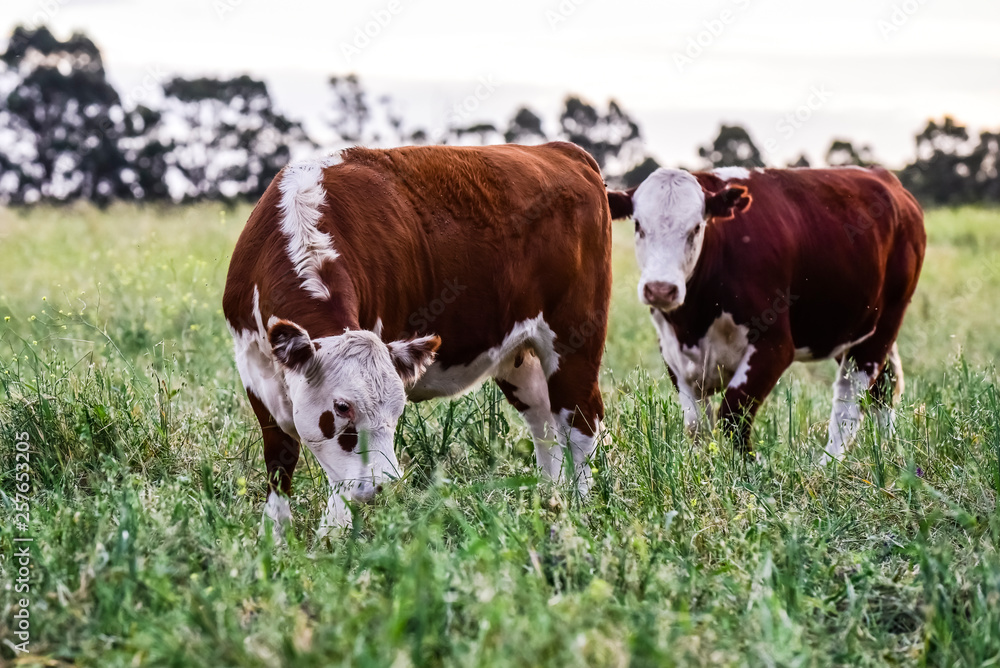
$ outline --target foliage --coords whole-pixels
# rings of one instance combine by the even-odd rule
[[[581,146],[593,156],[604,173],[613,183],[630,168],[643,159],[643,150],[639,127],[631,117],[613,99],[609,103],[607,112],[602,114],[599,110],[574,95],[566,99],[564,109],[560,116],[561,138]]]
[[[906,187],[925,203],[940,205],[958,204],[983,201],[1000,202],[1000,176],[997,171],[1000,160],[1000,134],[986,131],[981,133],[977,145],[971,138],[966,127],[959,124],[951,117],[945,117],[941,123],[931,120],[923,131],[916,136],[917,159],[901,171],[900,177]]]
[[[711,144],[699,148],[698,153],[703,158],[713,167],[737,166],[749,169],[765,166],[759,150],[746,130],[740,126],[721,125],[719,134]]]
[[[32,31],[18,26],[0,59],[6,67],[8,88],[0,93],[0,133],[0,200],[18,204],[84,199],[103,205],[114,199],[131,199],[134,193],[131,187],[135,176],[118,141],[119,136],[133,136],[137,131],[134,115],[125,113],[118,94],[107,80],[101,56],[94,42],[77,32],[64,42],[57,40],[44,26]]]
[[[826,164],[832,167],[851,166],[869,167],[875,164],[872,157],[872,150],[870,146],[865,145],[856,150],[853,143],[847,140],[835,139],[831,144],[826,154],[825,158]]]
[[[169,162],[184,177],[183,200],[232,200],[236,198],[256,199],[262,194],[273,177],[289,160],[297,147],[300,151],[317,148],[299,123],[290,120],[275,109],[265,83],[245,76],[224,80],[208,78],[194,79],[173,78],[164,87],[168,112],[183,129],[161,130],[174,148],[169,154]]]

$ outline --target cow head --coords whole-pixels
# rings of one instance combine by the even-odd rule
[[[405,397],[404,387],[413,384],[432,362],[441,339],[435,335],[385,344],[376,334],[368,331],[348,331],[340,335],[312,340],[304,329],[293,322],[271,318],[268,335],[274,358],[283,370],[295,428],[300,440],[314,453],[327,474],[335,496],[362,502],[369,502],[385,481],[401,475],[393,444],[396,424],[404,409]]]
[[[609,203],[613,217],[631,216],[635,224],[635,249],[641,275],[638,286],[639,299],[644,303],[666,313],[684,304],[687,282],[693,274],[701,251],[707,224],[711,219],[727,219],[749,207],[751,200],[746,188],[738,185],[730,186],[717,193],[706,193],[693,175],[685,171],[660,168],[635,189],[627,192],[609,192]]]

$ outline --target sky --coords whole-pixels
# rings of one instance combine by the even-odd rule
[[[844,0],[834,3],[805,0],[709,0],[702,2],[639,0],[506,0],[496,3],[455,0],[1,0],[0,31],[6,36],[15,25],[47,25],[61,38],[81,29],[101,47],[109,77],[128,100],[155,101],[157,81],[172,76],[228,76],[247,73],[266,80],[279,107],[324,140],[323,112],[333,101],[326,83],[329,76],[356,73],[371,93],[393,95],[411,126],[442,127],[451,119],[505,123],[522,103],[540,112],[552,133],[565,95],[576,94],[603,109],[612,97],[639,123],[648,151],[663,164],[701,167],[696,148],[711,141],[722,123],[746,126],[769,164],[783,165],[804,152],[816,165],[834,137],[871,145],[877,160],[896,168],[914,157],[914,137],[929,119],[951,114],[975,131],[1000,127],[1000,1],[987,0]]]

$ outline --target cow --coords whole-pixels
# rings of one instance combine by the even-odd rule
[[[833,405],[823,463],[840,458],[860,427],[862,395],[870,390],[881,428],[891,430],[895,406],[903,389],[903,374],[896,339],[920,274],[926,243],[922,209],[891,173],[881,168],[763,169],[726,168],[696,173],[660,168],[632,190],[608,192],[613,219],[632,217],[635,225],[635,251],[641,273],[638,285],[639,299],[650,308],[662,354],[679,397],[688,431],[696,435],[712,422],[708,401],[715,392],[724,392],[717,419],[738,450],[748,453],[752,421],[759,407],[793,361],[836,359],[840,365],[833,387]]]
[[[279,538],[291,517],[288,499],[302,443],[313,453],[328,478],[331,490],[320,532],[351,525],[350,502],[367,502],[401,472],[394,449],[394,432],[406,402],[459,395],[491,376],[526,422],[533,438],[537,463],[544,475],[557,480],[564,473],[584,495],[591,485],[590,465],[604,412],[598,379],[606,332],[611,283],[611,223],[605,187],[597,164],[585,151],[567,142],[537,146],[349,148],[330,158],[288,165],[275,177],[253,210],[232,254],[223,300],[224,314],[234,342],[237,369],[262,432],[268,491],[264,511]]]

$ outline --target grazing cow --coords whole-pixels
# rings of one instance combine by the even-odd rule
[[[265,513],[279,527],[291,517],[287,498],[302,442],[315,454],[332,487],[322,528],[351,524],[347,501],[369,502],[384,482],[401,474],[393,446],[395,428],[406,401],[458,395],[491,376],[525,419],[534,439],[537,464],[554,479],[564,471],[584,493],[590,485],[589,463],[604,411],[597,379],[604,345],[611,280],[611,225],[605,188],[596,162],[580,148],[564,142],[540,146],[352,148],[331,159],[289,165],[273,180],[253,211],[233,253],[224,296],[224,312],[233,337],[237,367],[262,431],[269,492]]]
[[[635,249],[641,272],[638,288],[640,300],[650,307],[662,353],[677,388],[689,431],[697,432],[711,394],[725,390],[718,418],[738,448],[747,453],[752,419],[791,362],[834,358],[840,361],[824,462],[840,456],[859,428],[861,396],[871,388],[883,426],[891,430],[892,408],[903,388],[903,376],[895,340],[918,281],[926,243],[921,208],[893,175],[882,169],[722,169],[698,174],[660,168],[637,187],[627,192],[608,192],[613,218],[633,217],[635,225]]]

